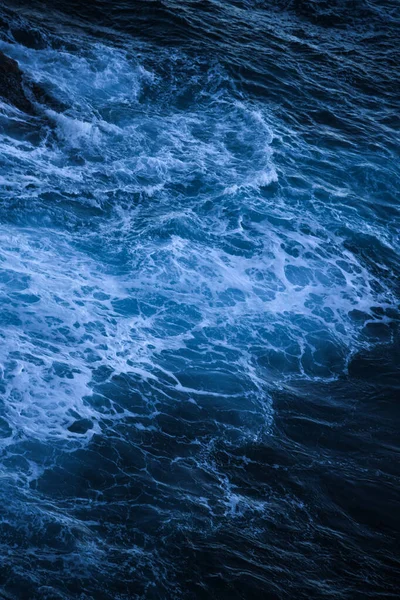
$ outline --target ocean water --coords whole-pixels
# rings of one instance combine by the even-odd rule
[[[16,600],[239,599],[355,599],[398,598],[400,506],[399,419],[400,381],[400,255],[399,251],[400,7],[395,0],[270,1],[242,0],[107,0],[58,2],[6,0],[0,8],[0,51],[17,60],[24,76],[47,91],[46,99],[30,117],[0,98],[0,597]]]

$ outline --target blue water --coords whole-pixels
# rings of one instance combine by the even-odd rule
[[[38,83],[54,101],[36,102],[36,113],[29,116],[0,98],[0,597],[14,599],[67,600],[179,599],[396,598],[398,593],[399,475],[400,302],[399,205],[400,12],[397,2],[371,0],[323,2],[181,1],[7,2],[0,9],[0,50],[17,61],[27,81]]]

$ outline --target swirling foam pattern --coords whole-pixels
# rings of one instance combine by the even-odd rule
[[[137,598],[393,598],[395,593],[395,509],[399,472],[393,461],[397,447],[395,422],[399,375],[399,211],[398,81],[399,14],[395,4],[361,1],[357,3],[264,2],[95,2],[88,7],[74,0],[68,6],[19,2],[7,3],[0,14],[0,51],[17,60],[26,78],[47,91],[46,102],[36,102],[37,114],[30,117],[4,101],[0,101],[0,434],[2,497],[0,581],[5,598],[103,600]]]

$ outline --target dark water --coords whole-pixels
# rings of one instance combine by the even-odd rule
[[[399,251],[400,7],[396,0],[157,1],[7,2],[0,9],[0,50],[17,60],[27,79],[38,83],[55,101],[37,105],[37,115],[29,116],[0,100],[0,449],[1,455],[0,598],[36,600],[209,599],[354,599],[399,597],[399,408],[400,392],[399,299],[400,255]]]

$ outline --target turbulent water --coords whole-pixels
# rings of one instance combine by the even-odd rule
[[[47,99],[29,116],[0,98],[0,548],[0,597],[18,600],[223,599],[398,598],[400,506],[399,428],[400,368],[399,334],[400,258],[399,248],[400,8],[395,0],[272,1],[240,0],[97,0],[93,2],[7,2],[0,9],[0,50],[18,62],[24,77],[45,89]]]

